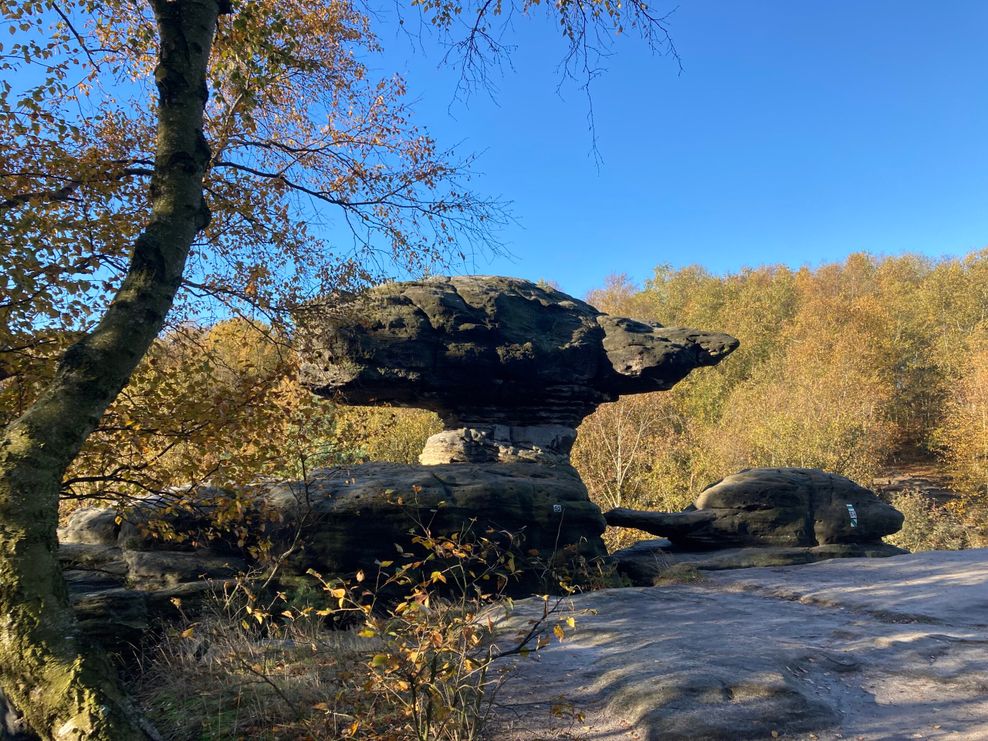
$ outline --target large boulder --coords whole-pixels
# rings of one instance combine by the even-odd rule
[[[429,467],[387,463],[371,463],[349,469],[326,469],[313,475],[303,489],[298,482],[284,483],[268,488],[264,494],[266,505],[279,513],[285,523],[273,537],[276,547],[288,545],[286,539],[295,535],[295,523],[303,522],[302,547],[291,560],[297,574],[311,567],[330,574],[365,568],[376,559],[393,559],[396,542],[410,548],[410,535],[420,534],[426,525],[433,534],[448,536],[469,528],[476,537],[492,530],[520,534],[525,552],[536,553],[545,563],[553,559],[559,550],[570,546],[589,558],[607,555],[601,537],[606,524],[599,509],[591,502],[579,474],[570,466],[549,466],[530,462],[506,464],[448,464]]]
[[[670,328],[607,315],[566,294],[519,279],[484,276],[463,276],[384,284],[345,300],[312,303],[299,313],[303,382],[317,394],[355,404],[387,404],[431,409],[440,415],[447,429],[428,442],[421,461],[428,464],[530,460],[566,462],[579,422],[599,405],[625,394],[668,389],[697,367],[715,365],[739,344],[732,336],[684,328]]]
[[[73,513],[60,531],[60,555],[73,600],[90,633],[102,639],[111,636],[130,641],[156,619],[177,615],[170,598],[201,599],[207,587],[266,564],[258,560],[258,544],[269,545],[272,555],[290,554],[279,563],[280,577],[301,577],[310,569],[328,575],[345,575],[373,567],[374,561],[397,560],[399,551],[422,553],[413,538],[424,535],[451,536],[470,529],[472,537],[508,541],[497,533],[509,533],[519,538],[517,564],[524,573],[507,585],[509,593],[526,595],[550,586],[531,578],[549,565],[606,556],[601,536],[606,523],[574,468],[533,463],[497,464],[456,464],[428,467],[374,462],[355,467],[315,470],[306,481],[285,481],[254,486],[240,495],[246,520],[253,523],[250,538],[239,543],[216,532],[208,504],[179,514],[168,500],[150,499],[127,512],[90,507]],[[155,537],[154,522],[181,523],[182,541],[176,542]]]
[[[897,532],[903,525],[903,515],[869,490],[842,476],[814,469],[792,468],[761,468],[745,470],[727,477],[704,490],[688,510],[674,513],[642,512],[619,508],[606,513],[609,525],[637,528],[669,539],[673,545],[683,548],[706,549],[753,546],[806,547],[835,544],[859,544],[880,543],[883,536]]]

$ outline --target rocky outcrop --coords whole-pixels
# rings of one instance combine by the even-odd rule
[[[250,537],[223,538],[212,526],[210,500],[224,499],[229,493],[202,490],[194,493],[195,511],[171,507],[166,501],[147,500],[128,513],[98,508],[76,512],[61,531],[66,572],[82,615],[107,612],[120,634],[156,618],[180,589],[193,593],[260,565],[255,557],[262,542],[271,554],[289,554],[278,565],[282,576],[304,575],[310,568],[327,575],[346,575],[414,548],[412,535],[426,527],[434,535],[509,533],[522,538],[521,580],[507,587],[515,594],[547,589],[545,564],[561,558],[568,563],[607,556],[601,537],[606,523],[568,459],[578,422],[600,404],[623,394],[668,389],[695,368],[716,364],[738,345],[734,337],[608,316],[563,293],[517,279],[473,276],[380,285],[354,297],[310,304],[297,315],[303,382],[317,394],[357,404],[391,404],[433,409],[447,427],[427,442],[419,466],[373,464],[314,472],[305,482],[268,483],[240,493]],[[150,538],[148,525],[160,519],[185,538],[181,547]]]
[[[398,560],[397,551],[421,552],[412,539],[426,532],[446,536],[469,529],[473,536],[497,538],[498,531],[521,536],[517,565],[540,563],[540,570],[561,556],[591,558],[607,555],[600,537],[606,524],[574,468],[533,463],[420,466],[374,463],[350,468],[317,470],[304,482],[288,481],[256,486],[241,499],[247,504],[245,518],[254,522],[251,539],[239,544],[214,535],[207,509],[181,515],[184,541],[168,543],[152,536],[143,524],[159,519],[173,523],[179,516],[165,510],[169,503],[151,499],[126,514],[109,508],[85,508],[72,514],[60,532],[60,555],[76,608],[92,634],[130,642],[158,618],[178,615],[170,601],[177,596],[187,605],[236,574],[265,566],[254,557],[256,544],[269,540],[272,555],[289,554],[279,565],[281,577],[303,576],[310,568],[324,574],[348,575],[384,560]],[[534,568],[507,587],[510,593],[528,594],[546,587],[530,578],[538,571]]]
[[[313,475],[304,488],[295,483],[279,484],[265,490],[265,502],[283,515],[288,526],[274,540],[276,547],[287,545],[284,538],[294,532],[291,523],[304,523],[301,540],[303,546],[292,559],[294,570],[302,574],[308,567],[330,573],[353,571],[381,558],[393,558],[395,541],[410,549],[409,530],[419,535],[426,524],[434,534],[449,535],[470,528],[475,536],[491,530],[521,534],[525,551],[537,552],[542,560],[551,560],[556,549],[573,545],[590,557],[606,554],[600,537],[606,525],[599,510],[591,501],[576,470],[568,466],[547,466],[535,463],[491,464],[449,464],[426,467],[375,462],[348,470],[328,469]]]
[[[814,469],[782,468],[778,469],[749,469],[729,476],[704,490],[690,509],[679,513],[641,512],[625,509],[610,510],[606,516],[608,523],[615,526],[632,527],[668,538],[676,546],[701,549],[745,546],[812,547],[817,545],[880,543],[883,536],[897,532],[903,524],[903,515],[867,489],[842,476]]]
[[[639,529],[668,539],[642,542],[612,554],[621,572],[638,584],[649,584],[673,567],[686,564],[704,570],[801,563],[843,557],[900,555],[907,552],[882,542],[882,537],[900,530],[904,516],[869,490],[844,477],[814,469],[784,468],[780,469],[750,469],[731,475],[704,490],[689,509],[675,513],[638,511],[619,508],[605,514],[608,525]]]
[[[427,464],[529,460],[566,462],[579,422],[599,405],[625,394],[668,389],[695,368],[717,364],[738,345],[729,335],[651,324],[605,315],[587,304],[558,291],[513,278],[465,276],[380,285],[346,301],[311,304],[299,313],[303,383],[316,393],[353,404],[388,404],[431,409],[439,414],[447,429],[428,442],[421,460]]]
[[[247,568],[247,560],[221,549],[211,550],[184,544],[166,544],[147,536],[135,538],[136,527],[114,523],[120,513],[116,509],[91,507],[78,510],[60,530],[59,558],[71,600],[84,635],[115,651],[124,651],[139,645],[144,634],[154,625],[164,619],[178,619],[181,615],[180,608],[191,614],[214,591],[221,591],[225,582]],[[141,516],[153,516],[150,508]],[[112,528],[102,527],[111,522]]]

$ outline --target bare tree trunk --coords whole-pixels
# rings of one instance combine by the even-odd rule
[[[96,329],[67,351],[50,386],[24,415],[9,425],[0,440],[0,687],[10,702],[22,711],[29,726],[43,738],[121,741],[148,736],[106,657],[81,639],[71,610],[55,550],[59,486],[65,471],[106,408],[119,393],[163,324],[179,287],[188,252],[195,235],[208,223],[209,215],[201,186],[210,155],[202,130],[208,59],[221,7],[216,0],[151,0],[158,26],[160,49],[156,78],[159,96],[155,170],[151,183],[152,212],[147,227],[135,243],[130,268],[118,292]]]

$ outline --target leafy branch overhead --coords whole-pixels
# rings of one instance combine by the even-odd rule
[[[279,307],[312,292],[338,286],[393,260],[419,270],[449,256],[497,246],[491,231],[506,217],[502,204],[473,194],[467,186],[473,158],[442,149],[414,120],[399,77],[374,78],[364,61],[379,48],[366,15],[349,1],[326,2],[251,2],[220,24],[210,64],[211,95],[205,114],[205,133],[213,153],[205,185],[213,219],[195,245],[186,278],[212,298]],[[42,321],[82,328],[116,287],[148,202],[147,187],[154,165],[155,111],[151,89],[158,40],[149,8],[134,3],[97,4],[83,0],[58,3],[25,3],[6,8],[2,23],[16,34],[0,51],[4,81],[0,90],[0,210],[3,214],[3,260],[16,269],[1,288],[0,300],[11,312],[7,326],[25,333]],[[195,296],[186,295],[186,316],[194,310]]]

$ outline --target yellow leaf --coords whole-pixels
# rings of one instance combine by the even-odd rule
[[[365,577],[364,571],[359,569],[356,573],[355,577],[357,582],[359,583],[364,581]]]
[[[565,638],[565,632],[559,624],[556,624],[553,628],[553,632],[556,638],[561,641]]]
[[[191,638],[194,633],[195,625],[189,627],[180,633],[180,638],[185,639]]]

